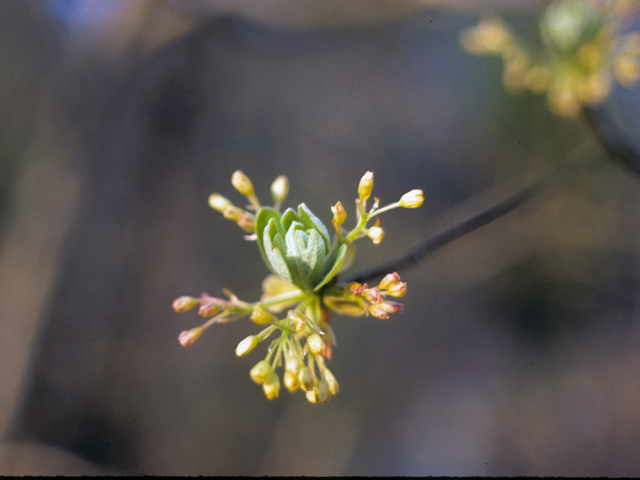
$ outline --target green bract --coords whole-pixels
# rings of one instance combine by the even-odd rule
[[[288,208],[282,215],[273,208],[261,208],[256,215],[256,231],[259,248],[268,267],[283,279],[292,283],[304,290],[312,290],[316,291],[329,282],[338,272],[343,265],[347,249],[346,243],[332,251],[328,230],[303,202],[296,211]]]

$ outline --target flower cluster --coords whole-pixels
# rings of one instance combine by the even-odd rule
[[[342,227],[348,216],[340,201],[331,208],[335,235],[331,236],[325,226],[304,203],[280,213],[280,207],[290,190],[286,176],[279,176],[271,185],[273,207],[262,206],[248,177],[238,170],[232,176],[232,185],[250,201],[246,209],[235,206],[230,200],[216,193],[209,196],[209,205],[242,228],[248,234],[245,239],[256,241],[265,263],[271,272],[263,282],[263,296],[258,302],[244,302],[229,290],[224,289],[225,299],[202,294],[200,298],[181,296],[173,302],[174,311],[185,312],[199,305],[199,314],[209,319],[201,325],[180,333],[178,340],[185,347],[192,345],[208,327],[215,323],[223,323],[247,317],[263,329],[243,340],[236,347],[236,354],[241,357],[275,333],[279,334],[270,344],[266,356],[251,369],[250,377],[261,386],[268,399],[279,396],[281,384],[277,369],[283,366],[282,382],[289,391],[304,390],[310,403],[325,403],[340,390],[338,382],[326,365],[332,354],[335,336],[329,324],[332,312],[353,316],[370,315],[386,320],[390,313],[402,313],[404,305],[384,298],[405,296],[407,286],[395,272],[385,276],[378,286],[370,288],[365,284],[352,283],[347,285],[338,282],[337,276],[353,254],[352,241],[367,236],[375,244],[379,244],[385,234],[377,218],[375,224],[369,225],[372,218],[394,208],[418,208],[423,202],[422,190],[411,190],[396,202],[380,208],[380,200],[376,197],[370,209],[366,208],[373,186],[373,173],[368,171],[360,180],[356,205],[356,226],[347,232]]]
[[[640,79],[640,32],[623,33],[631,11],[638,8],[638,2],[630,0],[553,0],[543,11],[538,25],[542,48],[536,49],[523,43],[498,17],[493,16],[483,19],[476,27],[463,31],[460,38],[463,47],[473,54],[500,55],[504,64],[503,81],[507,89],[518,92],[526,88],[535,93],[546,93],[549,107],[554,113],[568,117],[577,116],[582,106],[593,107],[600,105],[611,93],[613,80],[629,88]]]

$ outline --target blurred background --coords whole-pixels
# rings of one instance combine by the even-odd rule
[[[608,160],[581,120],[565,121],[549,114],[541,97],[504,93],[499,59],[470,56],[459,47],[459,33],[488,11],[496,11],[529,33],[544,1],[315,0],[5,0],[0,2],[0,293],[0,474],[312,475],[527,475],[640,476],[640,219],[640,179]],[[586,141],[583,163],[518,210],[453,243],[400,274],[409,286],[404,314],[389,319],[333,317],[332,324],[338,340],[330,366],[342,389],[327,405],[311,405],[299,391],[269,402],[247,373],[263,355],[263,344],[244,358],[233,355],[238,341],[256,330],[249,320],[213,327],[188,350],[177,343],[178,332],[201,323],[196,313],[176,314],[170,306],[175,297],[229,289],[245,300],[257,299],[266,271],[255,244],[243,240],[241,230],[206,205],[213,191],[241,203],[229,182],[237,168],[251,177],[260,197],[268,200],[270,182],[284,172],[292,182],[287,207],[304,201],[323,221],[330,222],[330,206],[341,200],[351,217],[358,181],[367,169],[375,173],[374,195],[389,204],[414,187],[425,190],[425,203],[419,210],[397,211],[380,219],[387,235],[379,247],[361,239],[351,273],[376,265],[498,202],[548,172]],[[634,142],[640,131],[640,89],[617,88],[605,107]]]

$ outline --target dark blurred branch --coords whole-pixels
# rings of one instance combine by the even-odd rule
[[[505,215],[529,201],[552,183],[552,180],[557,179],[571,162],[563,162],[553,171],[528,187],[524,188],[496,205],[438,235],[429,238],[415,246],[402,256],[369,269],[358,273],[347,279],[347,281],[365,282],[388,273],[402,270],[417,264],[421,260],[428,255],[456,240],[480,228]]]
[[[583,114],[588,124],[592,129],[597,139],[604,149],[612,158],[622,164],[626,168],[636,175],[640,175],[640,154],[635,146],[629,140],[626,135],[605,107],[597,109],[583,108]]]

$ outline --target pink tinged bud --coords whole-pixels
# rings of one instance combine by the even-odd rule
[[[271,364],[266,360],[262,360],[256,364],[250,371],[250,376],[255,383],[261,384],[266,380],[268,375],[271,370]]]
[[[275,179],[271,186],[271,192],[273,200],[278,204],[282,203],[286,198],[289,192],[289,182],[286,176],[281,175]]]
[[[252,350],[258,343],[259,341],[258,337],[252,335],[247,337],[239,343],[235,351],[237,356],[241,356],[246,354]]]
[[[190,346],[198,340],[202,333],[202,328],[197,327],[190,330],[184,331],[180,333],[178,339],[180,344],[184,347]]]
[[[208,203],[211,208],[217,211],[222,212],[228,207],[233,205],[228,199],[217,193],[214,193],[209,196]]]
[[[382,240],[384,236],[384,231],[381,227],[377,226],[372,226],[367,230],[367,234],[372,241],[375,245],[379,244]]]
[[[365,298],[371,303],[374,304],[380,303],[384,300],[379,290],[375,288],[371,288],[373,289],[367,289],[364,293]]]
[[[251,181],[242,171],[238,170],[233,173],[232,177],[231,182],[235,189],[245,196],[250,196],[254,194],[254,189]]]
[[[302,365],[299,372],[298,377],[301,387],[307,392],[313,390],[314,382],[314,378],[313,374],[308,366]]]
[[[423,192],[422,190],[417,189],[409,192],[403,195],[400,200],[399,203],[400,206],[406,208],[417,208],[421,206],[424,201]]]
[[[243,212],[237,220],[237,224],[244,230],[248,232],[255,232],[255,221],[252,215],[245,212]]]
[[[362,284],[355,282],[354,282],[349,285],[349,289],[353,296],[359,297],[362,296],[365,291],[368,287],[368,285],[366,284]]]
[[[400,303],[392,301],[386,301],[381,304],[380,304],[384,310],[385,311],[389,313],[403,313],[404,307],[404,305]]]
[[[224,208],[222,212],[225,218],[226,218],[233,221],[238,221],[243,214],[245,214],[244,210],[240,208],[233,205],[229,205]]]
[[[369,307],[369,312],[374,316],[377,318],[382,319],[388,319],[388,314],[384,308],[382,303],[378,304],[376,304]]]
[[[173,301],[172,308],[177,312],[185,312],[193,308],[199,301],[198,299],[192,297],[186,296],[181,296]]]
[[[393,272],[386,275],[382,280],[379,285],[380,290],[385,290],[389,288],[394,285],[394,284],[400,280],[400,276],[397,272]]]
[[[309,350],[314,354],[318,355],[322,354],[324,342],[318,333],[312,333],[307,339],[307,345],[309,346]]]
[[[278,375],[272,370],[268,375],[266,379],[263,384],[263,390],[265,394],[268,399],[272,399],[278,397],[280,389],[280,381]]]
[[[373,186],[373,172],[367,171],[361,179],[358,188],[358,192],[360,199],[365,200],[370,197]]]
[[[200,307],[198,314],[206,318],[212,316],[216,314],[221,310],[221,306],[219,304],[213,303],[203,303]]]
[[[346,211],[340,201],[335,204],[337,205],[330,207],[333,214],[333,218],[332,222],[336,228],[343,224],[347,217]]]
[[[401,297],[405,295],[406,293],[407,287],[406,282],[397,282],[396,284],[390,287],[387,291],[388,294],[393,297]]]

